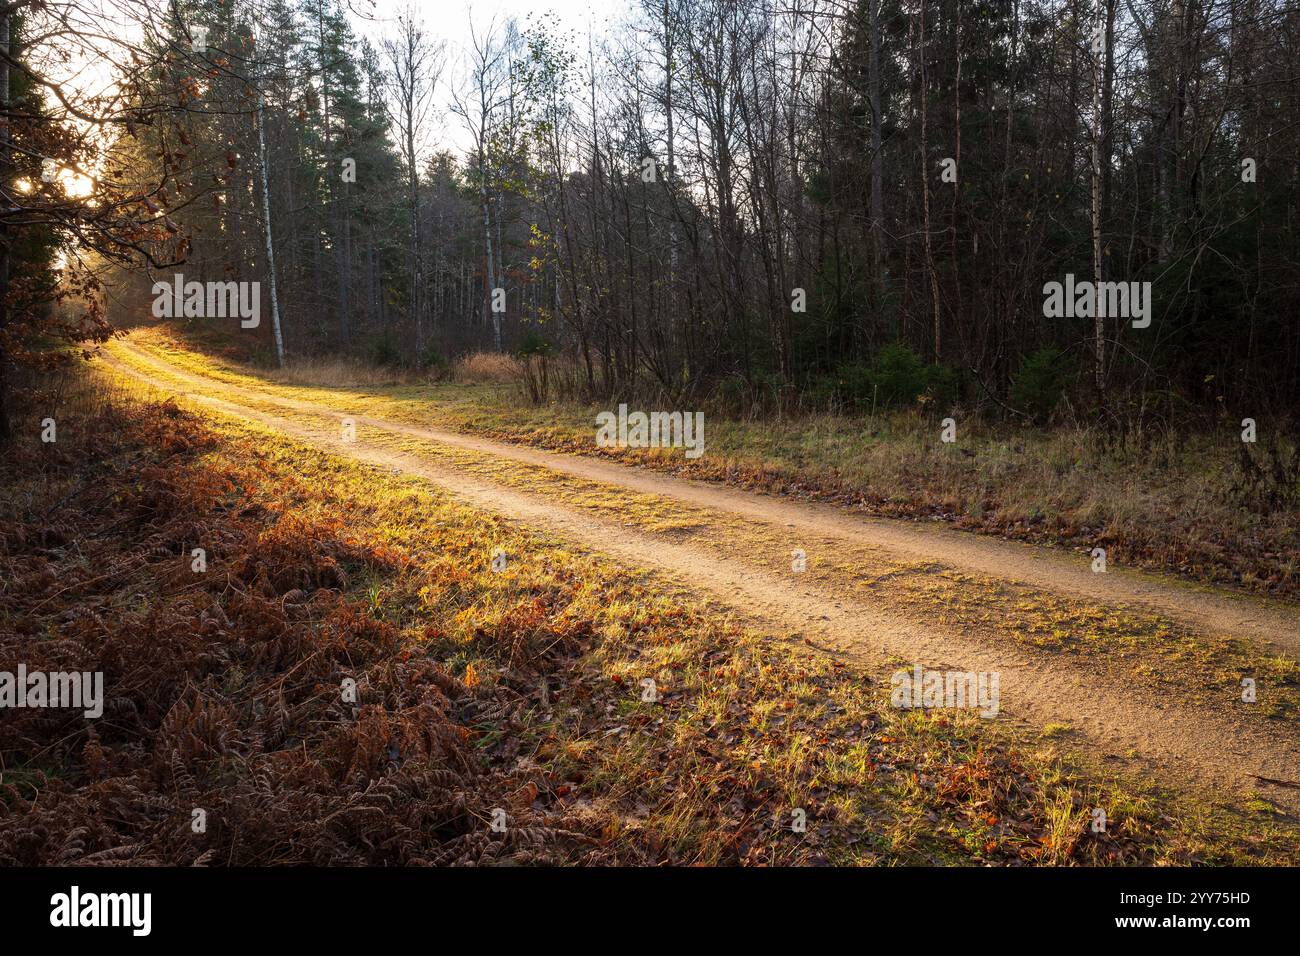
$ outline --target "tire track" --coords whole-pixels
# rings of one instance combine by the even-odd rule
[[[1155,575],[1111,566],[1104,575],[1091,572],[1090,558],[1026,543],[980,537],[939,527],[857,515],[830,504],[800,502],[677,477],[610,462],[497,441],[429,426],[347,412],[337,408],[222,382],[175,367],[148,350],[129,342],[122,344],[133,357],[207,392],[246,397],[300,411],[353,418],[356,423],[398,434],[504,458],[717,511],[724,511],[756,521],[835,537],[913,561],[936,561],[953,568],[1110,604],[1129,604],[1157,612],[1169,619],[1205,631],[1264,642],[1293,656],[1300,655],[1300,609],[1263,599],[1166,580]]]
[[[1143,687],[1121,688],[1083,666],[1028,653],[1016,648],[978,646],[952,630],[851,601],[812,584],[800,583],[684,543],[671,542],[564,507],[555,502],[407,454],[357,442],[345,443],[319,429],[238,404],[228,396],[252,392],[175,369],[176,378],[201,388],[186,397],[220,413],[261,424],[309,446],[417,477],[472,505],[546,531],[638,569],[649,569],[669,586],[711,599],[762,631],[810,643],[852,658],[870,674],[879,670],[884,656],[931,668],[1000,673],[1003,715],[1038,725],[1067,720],[1081,739],[1076,741],[1097,756],[1121,759],[1137,753],[1140,766],[1170,785],[1239,790],[1255,784],[1255,776],[1294,780],[1300,757],[1294,738],[1162,697]],[[517,454],[506,456],[549,466],[559,456],[447,433],[454,445],[487,452],[499,446]],[[441,432],[359,416],[348,416],[375,427],[436,442]],[[276,404],[326,416],[342,413],[308,402],[280,398]],[[119,372],[156,387],[165,387],[111,356],[106,361]],[[1296,810],[1300,801],[1291,790],[1269,795]],[[173,373],[168,363],[154,360],[153,367]],[[719,490],[690,483],[698,492]],[[606,466],[588,477],[603,477]]]

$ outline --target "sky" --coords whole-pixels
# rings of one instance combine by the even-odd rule
[[[432,118],[423,153],[446,147],[463,154],[471,142],[460,121],[448,113],[451,84],[457,81],[464,51],[470,40],[470,26],[472,21],[481,33],[494,18],[498,28],[513,16],[521,26],[542,13],[554,13],[561,28],[584,38],[590,29],[599,37],[613,24],[620,23],[633,0],[343,0],[354,33],[369,38],[377,47],[384,36],[394,34],[399,13],[410,7],[431,38],[446,41],[447,61],[436,102],[439,114]],[[96,92],[113,83],[113,63],[108,58],[80,56],[81,50],[73,50],[68,60],[50,66],[49,74],[70,84],[82,94]],[[139,30],[130,21],[131,0],[84,0],[83,9],[98,11],[91,15],[91,22],[109,36],[138,36]],[[89,190],[90,183],[77,176],[76,192]],[[63,170],[59,178],[69,180],[76,174]]]
[[[424,149],[425,153],[441,148],[449,148],[462,153],[468,149],[471,140],[460,121],[448,113],[450,83],[456,82],[463,53],[470,43],[471,21],[481,34],[494,17],[498,28],[513,16],[523,28],[529,19],[551,12],[559,19],[560,28],[585,38],[590,28],[598,37],[622,19],[632,0],[466,0],[343,0],[354,14],[350,17],[355,33],[370,38],[376,45],[383,36],[395,32],[398,14],[409,7],[423,24],[431,38],[446,41],[448,58],[437,101],[439,115],[433,119]]]
[[[604,20],[621,12],[626,6],[626,0],[475,0],[471,3],[466,0],[348,0],[350,7],[357,12],[357,30],[361,32],[361,16],[382,23],[395,23],[397,14],[409,5],[422,19],[432,34],[447,40],[450,45],[460,45],[468,40],[471,13],[475,22],[485,23],[495,14],[500,22],[513,15],[522,23],[531,13],[554,12],[566,26],[585,33],[589,22],[594,23],[598,31]],[[376,28],[373,24],[365,33],[373,36]]]

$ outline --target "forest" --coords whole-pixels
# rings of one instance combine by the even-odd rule
[[[1300,387],[1296,299],[1300,11],[1283,0],[1012,2],[644,0],[600,36],[582,35],[553,16],[474,21],[466,49],[452,50],[410,9],[361,36],[358,17],[329,0],[171,3],[163,14],[120,0],[141,29],[137,40],[86,35],[84,55],[130,65],[116,85],[67,104],[37,95],[48,77],[25,61],[23,3],[13,6],[14,93],[33,101],[11,130],[8,225],[25,238],[9,255],[48,266],[57,254],[72,257],[62,292],[47,288],[10,305],[4,342],[11,361],[32,354],[31,335],[90,333],[103,318],[128,319],[149,307],[148,284],[183,272],[188,279],[259,281],[268,321],[251,334],[273,357],[335,353],[433,371],[471,350],[540,356],[555,366],[552,386],[590,401],[641,393],[746,412],[882,408],[923,398],[1043,423],[1056,411],[1121,420],[1294,412]],[[1114,315],[1048,314],[1046,286],[1067,278],[1148,288],[1146,327]],[[42,155],[88,171],[95,186],[77,197],[37,176]]]

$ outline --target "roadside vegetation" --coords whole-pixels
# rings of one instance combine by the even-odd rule
[[[794,542],[810,554],[805,582],[821,586],[825,595],[840,595],[892,612],[904,610],[960,631],[969,639],[997,648],[1009,640],[1038,655],[1058,654],[1108,673],[1119,683],[1135,682],[1161,694],[1171,692],[1238,720],[1288,724],[1300,711],[1300,667],[1292,658],[1236,634],[1192,627],[1145,607],[1110,604],[1097,598],[1048,594],[1033,585],[951,566],[939,560],[906,561],[854,538],[799,530],[684,502],[666,495],[633,490],[531,462],[513,461],[488,452],[432,441],[400,423],[381,396],[325,397],[326,405],[303,404],[304,390],[266,389],[249,377],[228,376],[236,403],[304,426],[327,438],[336,433],[338,416],[362,407],[377,419],[364,419],[364,445],[403,455],[408,463],[440,465],[512,488],[673,543],[687,542],[724,560],[743,553],[752,565],[785,574]],[[183,392],[202,387],[201,381],[149,357],[162,354],[112,350],[135,373]],[[1241,707],[1241,678],[1250,677],[1269,689],[1261,706]],[[167,352],[168,362],[176,361],[179,353]],[[190,365],[200,371],[203,359]]]
[[[56,3],[11,3],[0,15],[0,627],[0,865],[936,864],[1017,865],[1300,864],[1294,764],[1300,676],[1291,639],[1300,606],[1300,221],[1300,99],[1291,97],[1300,6],[1273,0],[1206,9],[1151,1],[987,4],[818,0],[786,10],[752,0],[639,0],[580,23],[565,13],[362,16],[335,0]],[[890,706],[890,671],[954,657],[1018,680],[1006,720]],[[619,407],[705,415],[704,456],[597,447],[595,418]],[[9,704],[10,669],[103,674],[103,711]],[[1049,545],[1034,578],[1011,549],[945,533],[946,549],[916,547],[902,520]],[[790,509],[718,484],[895,519],[871,541],[834,509]],[[811,560],[797,584],[776,576],[803,526]],[[1157,570],[1170,579],[1074,574],[1099,547],[1111,570]],[[652,469],[714,484],[647,482]],[[647,469],[596,469],[584,455]]]
[[[441,425],[503,440],[589,455],[605,455],[698,478],[781,494],[832,501],[869,514],[940,522],[964,530],[1082,550],[1104,547],[1112,564],[1176,573],[1188,579],[1291,599],[1300,598],[1300,446],[1287,437],[1286,421],[1262,421],[1257,444],[1242,443],[1240,425],[1226,417],[1124,433],[1060,419],[1051,427],[957,416],[957,442],[942,443],[940,419],[921,402],[893,410],[751,416],[717,405],[706,413],[706,456],[690,461],[658,449],[601,449],[595,445],[594,413],[604,407],[565,397],[532,402],[525,383],[527,360],[488,354],[470,356],[435,376],[410,374],[401,384],[374,385],[374,371],[338,375],[335,365],[310,363],[274,371],[259,365],[259,356],[206,328],[139,329],[131,341],[195,372],[275,391],[277,384],[292,385],[298,397],[401,420]],[[652,400],[631,407],[656,408]]]
[[[21,647],[30,668],[104,670],[107,702],[101,722],[54,711],[22,711],[0,728],[0,859],[7,863],[579,862],[636,863],[1020,863],[1295,862],[1295,825],[1262,796],[1236,808],[1191,802],[1067,753],[1062,742],[957,714],[896,711],[888,706],[887,682],[799,644],[749,632],[707,607],[667,598],[641,575],[457,504],[417,481],[324,454],[255,426],[196,416],[139,390],[101,383],[88,390],[72,384],[58,404],[59,442],[21,441],[6,462],[0,512],[1,607],[7,659]],[[57,399],[45,392],[24,416],[38,422]],[[1093,806],[1107,808],[1107,832],[1090,832]],[[192,571],[192,548],[206,549],[207,571]],[[206,810],[206,833],[192,832],[193,810]],[[355,705],[340,693],[345,679],[357,681]],[[507,811],[505,832],[491,830],[497,808]],[[495,551],[509,555],[505,571],[491,570]]]

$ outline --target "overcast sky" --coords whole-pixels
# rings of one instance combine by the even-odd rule
[[[470,25],[472,21],[480,35],[494,17],[499,28],[512,16],[518,21],[521,28],[544,13],[552,13],[559,18],[561,29],[574,32],[578,37],[586,37],[590,28],[599,38],[612,25],[623,21],[631,0],[471,0],[343,0],[354,13],[350,20],[356,33],[370,38],[377,45],[382,36],[394,34],[399,12],[411,7],[432,38],[446,41],[448,57],[437,98],[440,115],[434,120],[426,142],[426,152],[447,147],[463,153],[471,141],[458,119],[448,114],[450,84],[458,81],[462,57],[470,42]]]
[[[384,35],[394,35],[399,12],[410,7],[431,38],[446,41],[447,61],[436,99],[440,115],[434,118],[425,143],[425,154],[440,147],[465,152],[470,140],[458,119],[447,114],[451,84],[458,82],[463,54],[469,42],[471,21],[481,33],[494,18],[498,28],[513,16],[523,28],[530,20],[549,12],[559,18],[561,28],[584,38],[591,29],[597,37],[605,34],[611,25],[622,22],[632,0],[442,0],[342,0],[354,32],[371,40],[377,47]],[[114,82],[112,58],[101,56],[85,56],[86,51],[77,47],[67,59],[47,66],[48,74],[63,80],[84,94],[98,92]],[[96,10],[89,23],[107,36],[137,36],[140,30],[133,21],[134,3],[118,0],[86,0],[85,9]]]
[[[348,0],[350,6],[357,14],[358,31],[363,16],[378,23],[370,23],[366,33],[372,33],[386,23],[394,23],[398,13],[409,5],[420,15],[432,34],[448,40],[450,44],[463,44],[468,38],[468,26],[471,14],[476,22],[485,23],[495,14],[500,22],[511,16],[522,22],[531,15],[553,12],[569,27],[585,33],[589,22],[593,22],[599,32],[603,22],[613,14],[621,13],[627,6],[626,0],[475,0],[471,3],[464,0]]]

